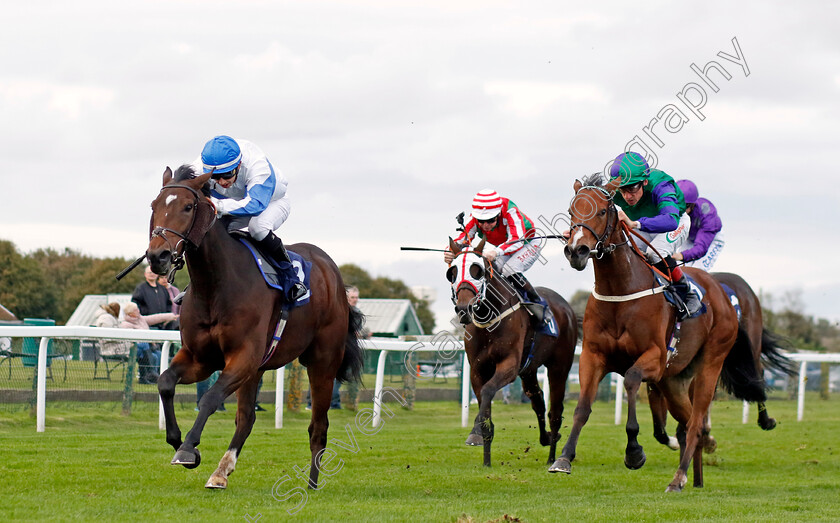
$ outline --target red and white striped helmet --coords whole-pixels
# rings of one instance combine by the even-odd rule
[[[496,191],[489,189],[484,189],[476,194],[472,203],[472,216],[477,220],[487,220],[499,215],[502,209],[502,200]]]

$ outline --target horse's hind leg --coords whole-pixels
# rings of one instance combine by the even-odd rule
[[[560,438],[559,432],[563,421],[564,404],[566,384],[569,370],[571,366],[572,360],[570,359],[567,365],[555,365],[547,369],[550,389],[549,427],[550,431],[549,442],[550,446],[549,451],[549,455],[547,463],[550,465],[554,463],[556,454],[556,448]]]
[[[545,427],[545,404],[544,395],[538,383],[535,370],[521,376],[523,389],[525,393],[530,399],[532,408],[536,415],[537,419],[538,427],[540,434],[540,444],[547,447],[550,443],[550,437]]]
[[[775,428],[776,424],[776,420],[768,415],[764,401],[757,403],[758,413],[758,425],[764,430],[771,430]]]
[[[668,447],[673,450],[679,450],[679,443],[676,438],[672,436],[668,436],[666,429],[667,417],[667,407],[665,398],[659,390],[654,384],[648,383],[647,387],[650,410],[652,415],[654,436],[656,441]]]
[[[263,372],[259,372],[237,390],[237,411],[235,421],[236,429],[228,449],[222,458],[217,468],[210,477],[204,487],[208,488],[223,489],[227,487],[229,475],[234,471],[237,460],[245,441],[249,435],[256,419],[255,406],[257,390],[259,382],[262,377]]]

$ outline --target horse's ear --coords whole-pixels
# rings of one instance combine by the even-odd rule
[[[480,254],[483,253],[484,248],[486,243],[486,239],[482,239],[481,241],[476,248],[475,251]]]
[[[614,177],[616,178],[613,178],[606,184],[605,189],[610,193],[608,194],[613,195],[618,188],[620,182],[619,177]]]
[[[163,186],[165,186],[172,180],[173,176],[172,170],[171,170],[169,166],[167,166],[163,174]]]
[[[461,251],[461,247],[450,237],[449,238],[449,246],[452,253],[456,255]]]
[[[191,181],[195,184],[196,188],[200,188],[209,181],[213,173],[212,171],[211,171],[195,178]]]
[[[583,186],[581,181],[578,179],[576,179],[573,188],[574,192],[577,193],[582,187]]]

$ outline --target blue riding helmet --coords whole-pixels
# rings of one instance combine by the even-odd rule
[[[240,147],[232,137],[221,135],[213,138],[206,143],[201,154],[201,158],[203,165],[203,170],[205,174],[212,170],[216,173],[221,174],[229,172],[236,168],[240,163],[242,157]]]

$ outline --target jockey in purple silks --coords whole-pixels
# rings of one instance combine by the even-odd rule
[[[686,212],[692,220],[688,239],[683,250],[674,254],[673,258],[683,261],[685,266],[700,268],[710,273],[725,243],[722,232],[722,223],[715,206],[708,200],[700,197],[696,185],[689,180],[679,180],[677,184],[683,192],[687,208]]]

